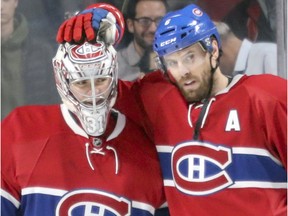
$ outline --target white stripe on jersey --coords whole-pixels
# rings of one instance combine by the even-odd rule
[[[153,215],[155,211],[155,208],[152,206],[148,204],[140,202],[134,201],[132,201],[132,207],[139,209],[141,209],[147,211],[148,211]]]
[[[236,147],[232,147],[232,153],[237,154],[246,154],[255,155],[266,156],[270,158],[276,163],[281,166],[283,166],[281,162],[276,158],[268,151],[265,149],[258,148]],[[156,148],[157,148],[157,152],[166,153],[171,153],[174,147],[173,146],[157,145]]]
[[[268,188],[279,189],[283,189],[287,188],[287,183],[274,183],[270,182],[252,181],[235,181],[233,185],[232,185],[227,188]],[[164,186],[169,187],[175,187],[173,180],[164,180]]]
[[[235,147],[231,149],[234,154],[248,154],[253,155],[266,156],[270,158],[276,163],[281,166],[283,166],[282,163],[269,152],[265,149],[257,148],[249,148],[239,147]]]
[[[50,188],[38,187],[28,187],[30,188],[26,188],[22,189],[22,196],[32,194],[43,194],[48,195],[59,196],[61,197],[65,195],[68,191],[64,190]],[[134,201],[132,201],[132,207],[143,210],[148,211],[152,214],[154,214],[155,210],[156,209],[152,206],[146,203]],[[87,189],[87,192],[92,191]],[[18,201],[18,208],[20,204]],[[77,193],[77,190],[74,192]],[[15,198],[13,199],[17,201]],[[115,197],[119,198],[116,196],[115,196]],[[6,193],[8,194],[7,191]],[[107,195],[106,192],[105,194]],[[15,206],[17,207],[16,204]],[[98,193],[100,193],[99,191]],[[111,194],[110,196],[112,196]]]
[[[19,208],[20,207],[20,203],[17,199],[7,192],[5,190],[1,189],[0,190],[1,196],[5,198],[11,202],[16,208]]]
[[[68,192],[67,190],[63,190],[50,188],[38,187],[27,187],[29,188],[25,188],[21,190],[22,197],[23,195],[34,194],[42,194],[58,196],[62,196]]]
[[[171,153],[174,147],[172,146],[158,145],[156,146],[157,152],[162,152]]]
[[[252,181],[235,181],[234,184],[229,187],[230,188],[269,188],[278,189],[287,188],[287,183],[274,183],[270,182]]]

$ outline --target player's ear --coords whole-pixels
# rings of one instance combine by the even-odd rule
[[[126,20],[126,22],[127,28],[129,32],[133,34],[134,33],[134,29],[133,20],[129,18]]]
[[[218,44],[217,40],[213,39],[212,42],[212,49],[213,47],[211,54],[212,54],[212,58],[216,60],[216,58],[217,60],[220,54],[220,51],[218,47]]]
[[[212,39],[212,44],[211,59],[211,63],[213,68],[217,67],[217,66],[219,63],[220,52],[221,52],[219,49],[217,40],[216,39]]]

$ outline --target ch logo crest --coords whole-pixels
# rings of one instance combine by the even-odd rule
[[[57,206],[56,211],[56,216],[126,216],[131,215],[130,208],[131,210],[131,202],[127,199],[110,194],[102,191],[91,190],[83,190],[73,191],[68,193],[62,197]]]
[[[173,149],[171,161],[173,178],[176,188],[182,192],[191,195],[205,195],[216,192],[230,186],[233,182],[225,170],[229,165],[232,161],[231,149],[223,146],[217,146],[205,143],[194,141],[189,142],[178,145]]]
[[[79,63],[83,63],[83,62],[87,63],[87,58],[89,58],[92,64],[92,62],[95,62],[100,61],[106,58],[107,57],[105,53],[103,52],[104,48],[104,43],[102,42],[98,42],[98,43],[93,45],[86,42],[84,44],[80,46],[76,45],[74,45],[68,48],[69,50],[68,54],[70,59],[74,62]]]

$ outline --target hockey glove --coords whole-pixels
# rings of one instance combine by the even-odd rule
[[[64,22],[59,28],[56,40],[60,43],[67,42],[80,42],[83,40],[91,41],[100,40],[105,42],[105,43],[114,45],[120,42],[123,36],[124,32],[124,20],[122,15],[120,11],[116,8],[108,4],[100,3],[98,4],[94,4],[89,7],[76,16],[72,17]]]

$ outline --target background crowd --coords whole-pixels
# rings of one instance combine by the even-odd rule
[[[1,9],[1,75],[1,119],[8,115],[2,122],[2,143],[1,212],[7,215],[68,215],[114,214],[121,215],[190,215],[195,212],[200,215],[229,215],[232,211],[238,215],[287,215],[287,144],[287,80],[279,77],[286,78],[287,52],[286,1],[256,0],[213,1],[209,0],[189,1],[149,0],[104,1],[111,4],[95,4],[91,1],[62,1],[56,4],[39,1],[33,5],[17,0],[2,0]],[[9,114],[14,108],[26,104],[39,104],[17,108]],[[163,69],[155,71],[156,63]],[[124,39],[119,43],[125,29]],[[56,39],[56,31],[61,23]],[[59,95],[54,93],[57,87]],[[61,97],[63,104],[58,104]],[[26,6],[22,9],[20,3]],[[212,19],[202,9],[208,12]]]
[[[246,41],[253,43],[261,43],[257,46],[261,48],[267,45],[271,48],[259,51],[270,54],[269,60],[274,66],[261,68],[261,71],[254,73],[271,73],[286,78],[287,57],[285,45],[285,33],[287,29],[284,19],[287,14],[283,8],[287,8],[287,1],[261,0],[223,0],[219,1],[207,0],[172,0],[151,2],[125,1],[105,0],[99,1],[113,4],[123,12],[126,23],[126,29],[124,38],[117,48],[119,52],[119,75],[122,80],[134,80],[155,68],[154,58],[155,54],[152,50],[152,40],[158,21],[163,15],[171,10],[178,9],[190,3],[195,3],[204,9],[213,20],[226,24],[239,42]],[[90,4],[97,2],[92,0],[64,0],[60,1],[42,0],[1,0],[1,11],[1,120],[15,107],[27,104],[46,104],[57,103],[61,100],[57,96],[51,61],[57,47],[55,37],[58,28],[64,19],[82,10]],[[235,68],[237,50],[232,62],[230,68]],[[226,73],[232,75],[237,72],[232,69]],[[245,68],[240,72],[245,73]],[[139,17],[148,19],[138,19]],[[152,4],[147,6],[148,2]],[[148,10],[145,8],[153,8]],[[224,51],[223,60],[225,55]]]

